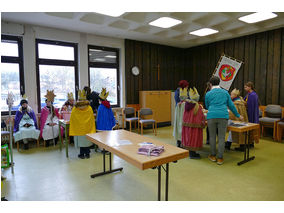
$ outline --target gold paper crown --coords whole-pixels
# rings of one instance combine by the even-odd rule
[[[106,88],[102,88],[102,90],[99,96],[101,99],[106,100],[109,94],[109,92],[106,92]]]
[[[181,87],[180,90],[179,96],[186,96],[187,98],[187,90],[188,92],[187,88],[182,89]]]
[[[240,90],[239,90],[235,88],[235,89],[232,90],[232,93],[236,95],[238,98],[240,95]]]
[[[74,97],[72,92],[68,93],[67,92],[67,96],[68,100],[74,100]]]
[[[85,90],[79,90],[78,93],[78,97],[79,95],[78,99],[81,100],[86,100],[86,94]]]
[[[28,96],[27,98],[26,94],[22,95],[24,96],[21,96],[22,101],[24,98],[24,100],[28,100]]]
[[[45,96],[48,102],[49,101],[54,102],[54,98],[57,96],[54,94],[54,90],[47,90],[47,92]]]
[[[200,96],[196,88],[194,86],[193,89],[191,87],[189,92],[190,98],[190,99],[195,101],[199,101]]]

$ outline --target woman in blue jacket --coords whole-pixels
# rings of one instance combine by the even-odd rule
[[[211,90],[206,94],[205,99],[205,105],[208,110],[207,117],[208,129],[209,127],[210,154],[208,157],[211,161],[216,162],[220,165],[224,162],[223,156],[225,145],[225,138],[226,130],[229,117],[228,107],[232,111],[235,116],[241,120],[243,120],[243,118],[238,112],[227,91],[219,87],[220,80],[218,76],[212,76],[209,82],[211,85]],[[216,130],[218,130],[218,147],[217,160],[216,158]]]

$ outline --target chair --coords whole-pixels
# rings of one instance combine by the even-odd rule
[[[282,136],[284,129],[284,119],[280,120],[282,121],[277,122],[277,139],[280,143],[282,140]]]
[[[136,110],[132,107],[127,107],[122,110],[122,120],[123,130],[124,128],[124,120],[126,123],[129,122],[129,129],[131,133],[132,127],[132,122],[134,122],[135,126],[136,129],[136,122],[138,121],[138,117],[136,117]]]
[[[153,133],[154,131],[154,126],[155,128],[155,135],[157,135],[157,125],[156,120],[153,119],[154,115],[154,111],[153,113],[152,109],[148,108],[141,108],[138,112],[138,130],[139,128],[140,123],[141,125],[141,135],[143,135],[143,128],[144,124],[152,124],[153,128]]]
[[[280,121],[282,114],[282,110],[280,105],[267,105],[267,106],[264,111],[263,115],[264,116],[259,119],[261,129],[261,133],[263,137],[265,128],[272,128],[273,130],[273,140],[276,140],[277,138],[277,125],[276,127],[277,121]]]

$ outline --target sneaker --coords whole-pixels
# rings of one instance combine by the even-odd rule
[[[224,159],[223,158],[219,158],[218,157],[217,162],[218,165],[222,165],[224,161]]]
[[[190,159],[200,159],[201,158],[200,155],[201,154],[199,154],[195,152],[196,153],[190,153]]]
[[[79,154],[78,157],[82,159],[86,158],[85,157],[84,154]]]
[[[90,158],[90,154],[86,154],[85,157],[85,158],[89,159],[87,158]]]
[[[211,162],[216,162],[216,160],[217,160],[215,156],[211,155],[208,156],[209,160],[213,161]]]

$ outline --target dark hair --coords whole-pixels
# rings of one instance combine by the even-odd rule
[[[21,107],[24,103],[28,104],[28,101],[26,99],[22,99],[20,102]]]
[[[188,86],[189,86],[189,85],[188,81],[184,80],[179,81],[179,85],[178,83],[179,87],[181,87],[183,89]]]
[[[210,84],[211,82],[212,86],[214,86],[219,85],[220,81],[220,78],[217,76],[212,76],[209,81]]]
[[[249,81],[250,82],[245,83],[245,86],[249,87],[253,90],[255,91],[254,85],[253,82]]]
[[[86,95],[87,100],[90,94],[91,94],[91,90],[90,87],[86,86],[82,89],[84,90],[86,94]]]

